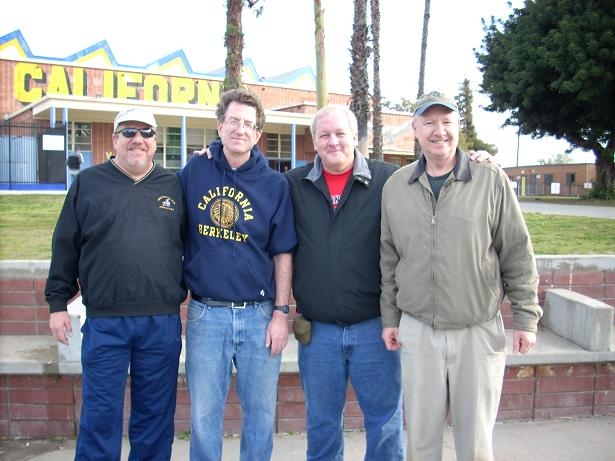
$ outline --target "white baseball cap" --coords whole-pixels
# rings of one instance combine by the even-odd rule
[[[122,123],[128,121],[135,121],[144,123],[155,129],[157,126],[156,121],[152,113],[148,111],[141,108],[130,108],[118,113],[114,121],[114,132],[117,132],[118,126]]]

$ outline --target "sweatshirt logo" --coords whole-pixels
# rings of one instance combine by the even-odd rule
[[[231,186],[221,186],[209,190],[197,205],[200,210],[208,212],[212,225],[198,224],[198,233],[206,237],[209,237],[240,242],[246,242],[249,235],[235,231],[235,224],[243,217],[243,221],[248,221],[254,219],[252,212],[253,211],[251,203],[244,193]]]
[[[224,228],[230,228],[234,226],[238,219],[239,215],[239,210],[235,203],[226,198],[219,198],[214,200],[210,208],[210,217],[214,224]]]

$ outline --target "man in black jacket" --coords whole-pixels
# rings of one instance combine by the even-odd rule
[[[44,294],[50,308],[50,329],[58,341],[67,345],[72,332],[67,303],[80,291],[86,310],[86,320],[82,327],[82,381],[83,399],[75,459],[120,459],[125,387],[129,366],[131,381],[131,410],[129,428],[131,448],[130,459],[169,460],[174,436],[174,417],[179,359],[182,346],[179,307],[187,295],[182,280],[182,268],[184,207],[180,182],[176,175],[153,163],[156,146],[156,122],[152,114],[141,109],[132,109],[119,113],[115,119],[113,139],[115,154],[108,162],[87,169],[76,176],[68,192],[53,235],[51,264]]]
[[[299,243],[294,256],[293,291],[299,313],[311,323],[311,338],[299,344],[299,367],[307,414],[307,460],[343,460],[343,414],[349,378],[363,413],[367,440],[365,461],[401,461],[404,457],[401,378],[399,353],[387,350],[381,338],[379,248],[381,193],[384,184],[396,166],[366,159],[356,148],[358,141],[357,119],[351,111],[343,106],[330,105],[318,111],[312,121],[311,132],[317,154],[313,163],[287,172],[295,213],[295,225]]]

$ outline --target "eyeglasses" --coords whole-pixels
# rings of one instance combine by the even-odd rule
[[[244,121],[232,117],[227,119],[224,123],[232,129],[237,129],[241,126],[247,131],[254,131],[258,129],[256,122]]]
[[[124,128],[115,132],[115,134],[121,133],[124,137],[129,138],[134,138],[138,131],[143,138],[151,138],[157,134],[153,128],[139,128],[141,129],[133,128]]]

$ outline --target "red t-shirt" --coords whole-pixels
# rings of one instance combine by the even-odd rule
[[[323,170],[324,175],[326,183],[328,187],[331,198],[331,202],[334,209],[337,207],[345,186],[353,170],[351,167],[349,170],[345,172],[340,174],[336,174],[330,173],[325,170]]]

